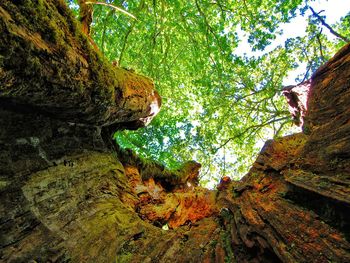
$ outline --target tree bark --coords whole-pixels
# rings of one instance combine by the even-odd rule
[[[78,0],[79,8],[79,12],[80,20],[82,28],[82,32],[86,34],[88,37],[90,34],[90,27],[93,20],[93,7],[91,4],[87,4],[85,3],[90,1],[82,0]],[[91,1],[89,2],[93,2],[95,1]]]

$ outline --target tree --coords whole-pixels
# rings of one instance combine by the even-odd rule
[[[63,1],[51,0],[2,0],[0,4],[0,197],[0,260],[4,262],[272,262],[350,262],[349,223],[349,201],[350,141],[349,109],[350,43],[343,48],[314,74],[310,82],[313,90],[304,124],[310,135],[296,134],[268,142],[247,176],[239,182],[232,182],[228,177],[224,177],[216,191],[197,186],[199,163],[187,162],[179,169],[170,171],[160,164],[143,160],[131,151],[119,149],[110,136],[111,129],[124,128],[153,116],[148,109],[159,101],[151,81],[147,78],[107,63],[82,33]]]
[[[94,4],[94,18],[91,35],[100,49],[110,61],[115,61],[122,67],[127,67],[152,77],[163,99],[162,111],[149,127],[138,131],[119,132],[115,137],[122,146],[134,149],[143,156],[158,160],[170,167],[175,167],[185,160],[194,159],[203,164],[203,183],[211,180],[218,181],[219,177],[226,175],[236,178],[240,178],[254,159],[259,147],[257,143],[273,136],[277,137],[290,130],[292,124],[281,93],[283,80],[289,72],[306,63],[305,74],[299,77],[299,81],[305,80],[335,52],[336,43],[329,41],[322,30],[320,20],[311,13],[307,1],[282,1],[278,3],[267,1],[155,1],[115,1],[106,2],[137,17],[135,20],[114,8]],[[306,36],[296,36],[287,40],[284,46],[276,46],[264,51],[281,35],[280,24],[289,22],[298,15],[310,16]],[[237,54],[237,48],[246,36],[253,51],[260,51],[259,55]],[[73,9],[77,10],[78,6],[70,3]]]

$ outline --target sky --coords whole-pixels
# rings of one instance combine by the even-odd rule
[[[289,23],[281,25],[281,29],[283,30],[283,34],[274,41],[273,44],[268,47],[263,51],[252,52],[250,46],[247,41],[247,37],[242,37],[243,41],[239,45],[235,52],[237,54],[242,54],[246,53],[249,57],[249,55],[259,56],[273,49],[277,46],[285,43],[286,39],[292,36],[301,36],[305,35],[305,30],[307,26],[307,22],[308,16],[312,13],[308,9],[304,17],[298,16]],[[317,0],[310,3],[310,6],[317,12],[324,10],[321,15],[326,15],[326,22],[331,25],[338,21],[342,17],[346,15],[350,10],[350,0]],[[301,65],[299,68],[289,74],[289,75],[284,81],[283,85],[292,85],[296,84],[295,79],[297,75],[305,71],[306,65]],[[335,37],[331,34],[330,34],[328,29],[324,28],[324,32],[331,39]]]

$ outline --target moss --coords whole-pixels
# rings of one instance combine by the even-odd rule
[[[239,192],[234,189],[233,188],[232,196],[233,198],[237,198],[241,196],[241,192]]]
[[[9,184],[10,186],[10,182],[8,181],[0,181],[0,191],[4,190]]]
[[[25,74],[28,75],[37,74],[40,70],[42,68],[41,63],[38,57],[32,56],[28,56],[26,62],[27,66],[24,69]]]
[[[218,243],[218,240],[211,240],[209,244],[210,247],[213,251]]]
[[[127,254],[119,255],[116,257],[116,263],[124,263],[131,262],[131,261],[133,254],[131,253],[125,253]]]
[[[221,241],[226,254],[225,258],[225,262],[235,262],[234,259],[234,254],[232,246],[231,232],[231,225],[234,224],[234,218],[232,213],[229,209],[225,208],[221,209],[220,216],[221,220],[223,221],[222,224],[224,227],[223,231],[221,231],[220,236]]]
[[[66,55],[70,49],[75,49],[87,59],[91,73],[94,74],[93,79],[102,86],[95,87],[99,97],[103,99],[111,97],[116,86],[115,75],[108,62],[95,50],[91,46],[86,37],[80,31],[73,14],[66,6],[64,1],[43,1],[45,0],[21,1],[6,1],[2,4],[9,15],[10,19],[14,21],[14,24],[18,25],[18,30],[29,30],[29,33],[39,33],[48,46],[61,55]],[[15,46],[19,39],[12,39],[11,43],[6,43],[6,46],[12,47],[15,53],[21,54]],[[40,64],[38,59],[32,60],[30,57],[28,64],[33,66],[26,70],[35,69]],[[86,85],[78,85],[78,91],[81,87],[89,88]],[[67,66],[64,70],[66,76],[69,69]],[[30,39],[26,39],[28,43],[33,41]],[[42,50],[36,47],[37,51]],[[26,51],[22,54],[28,54]]]
[[[230,232],[227,228],[225,232],[224,230],[221,234],[221,238],[224,250],[225,250],[225,262],[231,263],[229,262],[235,262],[234,257],[234,253],[231,244],[232,243],[230,234],[231,230]]]

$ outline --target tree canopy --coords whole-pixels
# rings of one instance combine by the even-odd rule
[[[155,82],[162,99],[162,110],[148,127],[135,131],[124,131],[116,133],[116,139],[122,147],[132,148],[140,155],[157,160],[172,168],[187,160],[196,160],[202,164],[202,183],[215,182],[222,176],[240,178],[255,157],[259,147],[258,142],[274,136],[280,136],[290,130],[292,121],[281,93],[284,81],[289,73],[302,66],[304,72],[297,77],[296,82],[305,80],[340,47],[349,39],[350,13],[334,25],[327,24],[327,19],[320,10],[310,7],[313,1],[293,0],[278,1],[264,0],[239,1],[223,0],[206,1],[160,0],[111,0],[104,2],[67,1],[73,10],[79,17],[79,4],[91,5],[93,9],[93,17],[90,34],[101,51],[111,62],[151,77]],[[282,44],[276,45],[276,41],[283,35],[281,27],[284,23],[293,23],[293,18],[299,16],[309,17],[304,36],[292,35]],[[239,47],[246,42],[249,44],[252,54],[239,53]],[[329,29],[333,30],[334,39],[328,36]]]

